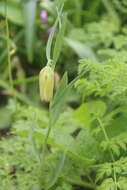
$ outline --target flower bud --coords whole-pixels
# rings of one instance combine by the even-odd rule
[[[49,101],[50,101],[53,95],[54,81],[54,73],[53,69],[49,66],[45,66],[40,72],[39,76],[39,80],[40,96],[41,100],[43,101],[43,100],[48,102]]]

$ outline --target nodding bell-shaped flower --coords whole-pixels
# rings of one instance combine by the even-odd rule
[[[53,94],[54,82],[54,70],[49,66],[45,66],[40,72],[39,76],[39,80],[40,96],[41,100],[44,101],[42,100],[49,102],[52,98]]]

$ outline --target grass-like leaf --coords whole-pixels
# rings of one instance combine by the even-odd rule
[[[27,52],[28,60],[31,62],[33,59],[33,51],[34,45],[33,47],[35,35],[35,27],[36,11],[36,1],[32,0],[29,0],[31,1],[26,1],[28,2],[24,3],[23,8],[24,6],[24,14],[25,28],[25,32],[26,44]]]

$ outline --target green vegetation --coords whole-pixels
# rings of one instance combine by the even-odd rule
[[[0,66],[0,110],[0,190],[99,190],[127,190],[127,28],[126,24],[127,4],[127,0],[21,0],[0,0]]]

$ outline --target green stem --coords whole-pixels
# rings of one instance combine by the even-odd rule
[[[8,67],[9,80],[10,82],[11,88],[13,88],[13,82],[11,70],[11,61],[10,50],[9,35],[9,27],[7,15],[8,14],[7,11],[7,0],[5,0],[5,18],[6,30],[7,44],[7,53]]]
[[[49,121],[47,134],[46,134],[43,146],[42,153],[42,164],[45,159],[45,157],[47,145],[48,138],[52,127],[51,124],[50,116],[51,112],[51,102],[50,100],[49,109]]]
[[[9,35],[10,37],[9,30],[8,18],[7,15],[8,15],[7,0],[5,0],[5,20],[6,30],[7,44],[7,57],[8,67],[8,71],[9,81],[12,93],[14,97],[15,102],[16,104],[16,97],[14,93],[13,79],[12,74],[11,61],[10,48],[10,44],[9,40],[10,42]]]
[[[105,129],[104,125],[103,124],[100,119],[101,118],[97,118],[97,119],[104,134],[106,140],[109,145],[109,143],[110,141]],[[114,177],[113,175],[114,179],[115,185],[116,190],[117,190],[117,182],[115,170],[113,165],[113,173]],[[108,148],[112,161],[112,162],[116,162],[115,161],[113,154],[113,153],[110,147],[109,146],[109,150]]]
[[[76,9],[75,8],[76,11],[74,15],[75,19],[74,17],[76,25],[79,27],[81,27],[81,13],[82,7],[81,9],[82,5],[82,2],[78,0],[74,0],[75,5]]]

